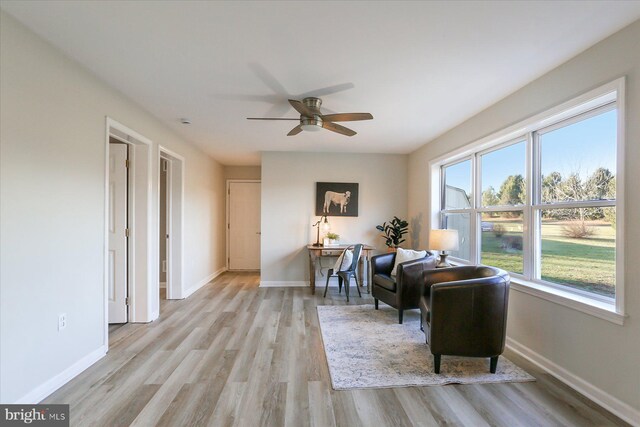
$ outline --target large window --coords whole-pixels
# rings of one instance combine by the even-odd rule
[[[617,182],[622,182],[616,167],[620,149],[618,91],[610,89],[579,104],[577,100],[564,111],[557,109],[547,115],[542,114],[523,125],[521,134],[513,133],[473,144],[450,160],[444,159],[438,163],[440,178],[439,196],[440,208],[438,219],[440,228],[456,229],[459,233],[460,249],[451,254],[451,260],[463,263],[492,265],[509,271],[517,283],[530,284],[538,289],[557,290],[564,294],[575,295],[578,300],[593,300],[618,312],[623,310],[616,300],[621,297],[621,283],[617,280],[616,233]]]

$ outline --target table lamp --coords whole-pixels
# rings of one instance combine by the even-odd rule
[[[440,260],[436,267],[439,268],[452,267],[446,260],[448,254],[444,251],[453,251],[459,249],[458,231],[450,229],[431,229],[429,237],[429,249],[441,251],[440,256]]]
[[[323,246],[319,239],[320,228],[322,227],[324,233],[328,232],[330,228],[330,224],[329,223],[326,215],[323,215],[314,225],[313,223],[313,227],[317,227],[317,238],[316,243],[313,244],[313,246],[318,247]]]

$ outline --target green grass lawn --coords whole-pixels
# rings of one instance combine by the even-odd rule
[[[615,292],[615,232],[610,224],[600,221],[595,221],[588,224],[595,229],[595,234],[588,238],[577,239],[563,236],[562,230],[566,223],[544,220],[542,227],[542,254],[541,275],[544,280],[582,289],[602,295],[613,297]],[[496,237],[493,232],[482,232],[482,263],[498,267],[512,272],[523,273],[523,256],[521,250],[510,249],[504,248],[504,237],[509,236],[522,236],[520,225],[494,219],[495,223],[499,222],[504,225],[507,232],[502,238]]]

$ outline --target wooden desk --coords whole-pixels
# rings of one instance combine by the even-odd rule
[[[315,278],[319,257],[338,257],[344,250],[353,245],[319,246],[307,245],[309,257],[310,286],[313,295],[315,292]],[[364,261],[366,258],[367,264],[367,283],[368,285],[367,292],[369,292],[370,286],[371,274],[370,267],[371,253],[375,248],[367,245],[363,245],[362,252],[360,257],[357,276],[360,288],[364,286],[364,279],[363,275],[364,271]]]

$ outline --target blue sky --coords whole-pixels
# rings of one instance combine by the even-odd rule
[[[617,111],[613,110],[605,113],[556,130],[541,136],[542,161],[541,170],[545,176],[555,171],[560,172],[564,179],[572,172],[578,172],[584,181],[599,167],[608,168],[615,176],[616,172],[616,125]],[[492,185],[497,192],[507,176],[517,174],[525,175],[525,142],[520,142],[503,149],[486,154],[482,158],[482,186],[483,190]],[[470,160],[462,163],[446,168],[446,178],[447,184],[470,191]]]

